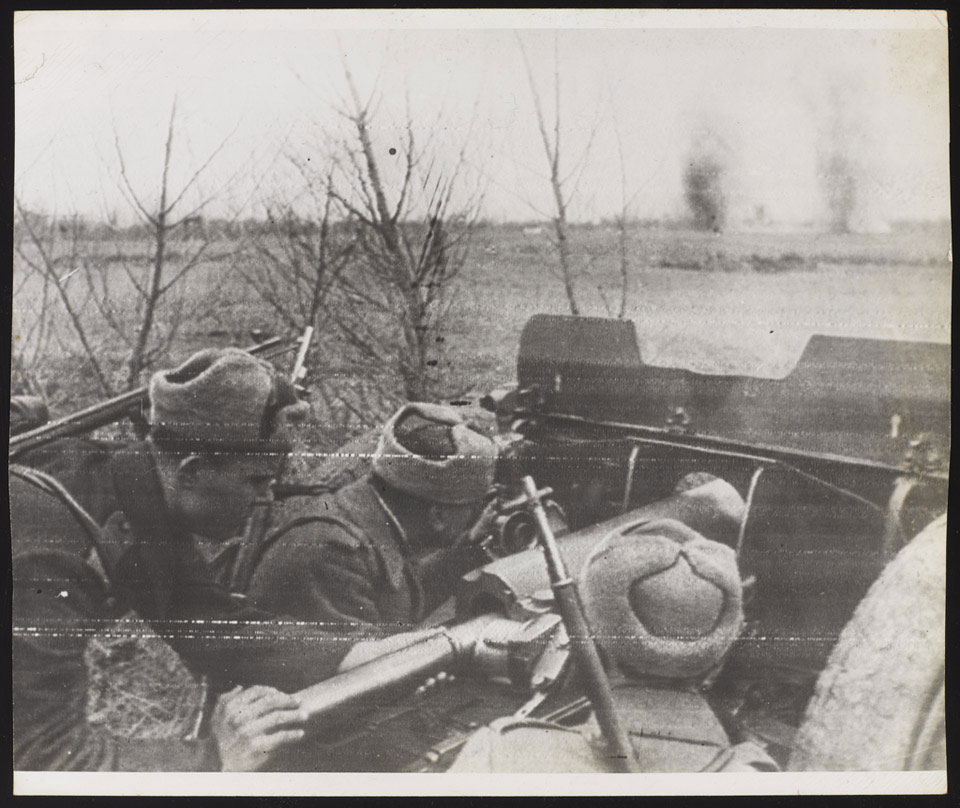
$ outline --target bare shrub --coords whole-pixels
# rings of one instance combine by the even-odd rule
[[[50,359],[49,344],[56,340],[60,356],[81,379],[78,386],[86,388],[92,378],[100,396],[136,388],[144,372],[166,355],[184,323],[201,304],[184,293],[183,280],[200,265],[213,239],[204,229],[201,213],[214,196],[195,193],[198,180],[226,142],[222,142],[178,190],[172,187],[170,180],[177,112],[174,101],[167,128],[160,180],[156,193],[137,191],[131,182],[119,136],[114,133],[119,187],[139,221],[137,227],[119,227],[114,216],[92,228],[78,215],[44,216],[28,211],[17,196],[15,250],[19,261],[15,292],[15,309],[23,314],[17,327],[22,340],[15,362],[26,372],[35,372],[42,359]],[[66,329],[54,327],[62,312],[66,314]],[[155,195],[156,203],[146,201]]]
[[[336,205],[329,191],[331,179],[329,173],[323,182],[317,183],[306,177],[302,189],[307,198],[306,210],[299,209],[292,200],[275,200],[265,206],[267,227],[246,233],[243,237],[243,248],[254,258],[254,267],[238,264],[238,273],[262,301],[266,303],[278,321],[294,331],[301,332],[309,326],[319,333],[324,330],[330,315],[328,299],[336,283],[356,253],[355,229],[350,221],[335,221]]]
[[[169,179],[177,117],[176,104],[174,99],[167,129],[158,204],[150,207],[131,184],[119,137],[115,132],[115,146],[119,169],[121,191],[147,231],[152,245],[152,256],[148,266],[133,266],[123,259],[119,263],[135,292],[133,324],[125,324],[113,317],[109,298],[98,307],[103,320],[128,347],[124,387],[129,390],[137,386],[143,371],[150,368],[158,358],[165,354],[180,329],[185,313],[185,296],[170,294],[181,280],[197,267],[212,241],[202,226],[201,213],[213,199],[213,195],[203,195],[192,205],[186,205],[186,197],[227,142],[226,137],[177,191],[170,186]],[[181,257],[175,269],[171,264],[170,244],[175,238],[180,240]],[[107,296],[111,287],[105,275],[100,273],[100,291]],[[171,301],[163,320],[162,333],[158,315],[161,307],[167,300]]]
[[[337,146],[332,157],[333,172],[325,176],[328,192],[354,226],[356,253],[349,270],[341,273],[332,293],[331,310],[338,332],[360,362],[375,370],[381,381],[376,399],[396,402],[396,393],[408,400],[436,399],[445,385],[441,373],[444,321],[455,294],[454,282],[465,265],[481,195],[478,190],[455,203],[455,196],[463,191],[464,150],[451,168],[439,167],[432,157],[430,136],[422,144],[408,104],[404,142],[396,147],[402,161],[402,178],[391,187],[381,168],[379,152],[374,142],[376,88],[368,99],[362,100],[348,65],[343,65],[349,97],[341,111],[351,134]],[[357,411],[371,402],[357,400],[346,406]]]

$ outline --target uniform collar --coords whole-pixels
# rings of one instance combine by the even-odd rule
[[[338,491],[335,496],[336,510],[340,517],[359,528],[380,547],[389,542],[401,557],[408,558],[418,549],[396,515],[376,490],[376,485],[371,476],[367,475],[346,486]]]
[[[411,543],[407,534],[399,520],[372,484],[370,489],[376,501],[385,513],[401,548],[402,552],[406,555],[411,555],[413,550]]]

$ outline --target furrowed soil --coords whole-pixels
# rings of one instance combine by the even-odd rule
[[[783,376],[792,368],[811,334],[950,342],[952,256],[949,226],[904,228],[882,235],[827,235],[810,232],[713,234],[654,227],[630,229],[625,316],[635,323],[644,362],[681,366],[704,372]],[[523,324],[535,313],[570,314],[570,306],[559,277],[548,225],[537,232],[514,225],[480,227],[475,234],[468,261],[450,289],[450,313],[437,337],[438,370],[445,398],[474,397],[515,379],[516,352]],[[251,329],[282,333],[271,310],[242,282],[237,263],[252,261],[225,241],[212,246],[206,261],[187,277],[177,292],[185,311],[179,335],[156,365],[170,367],[201,347],[249,343]],[[576,297],[583,316],[616,316],[622,290],[618,234],[610,227],[574,227],[571,234]],[[56,416],[64,415],[101,398],[64,317],[56,326],[62,350],[36,370]],[[148,691],[152,711],[176,717],[169,732],[177,735],[191,720],[179,704],[157,704],[158,678],[172,680],[171,692],[183,693],[190,676],[161,653],[164,663],[139,667],[113,693]],[[335,340],[325,342],[323,354],[311,356],[311,374],[350,383],[356,371],[347,357],[338,355]],[[319,430],[303,449],[320,458],[357,434],[358,430]],[[19,340],[39,296],[27,285],[14,296],[14,341]],[[120,373],[124,347],[105,330],[94,333],[102,364]],[[130,293],[119,271],[111,287],[119,312]],[[149,261],[149,245],[132,243],[123,252]],[[140,711],[136,732],[158,732]],[[100,715],[127,715],[100,700]],[[89,249],[108,261],[105,245],[89,244]],[[122,720],[112,731],[128,735],[134,728]],[[14,276],[23,269],[17,258]],[[365,428],[379,425],[372,417]]]

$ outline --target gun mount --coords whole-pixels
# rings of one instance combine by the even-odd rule
[[[812,336],[793,370],[779,378],[710,374],[643,363],[632,323],[540,314],[529,321],[521,336],[516,385],[486,395],[480,403],[495,414],[505,442],[497,480],[509,492],[528,474],[548,489],[569,530],[557,542],[566,566],[574,578],[595,545],[616,528],[668,516],[736,549],[745,589],[746,628],[711,684],[710,699],[735,736],[759,739],[786,766],[801,728],[819,676],[828,675],[839,638],[852,629],[861,632],[858,604],[887,604],[883,619],[893,625],[904,620],[883,569],[901,563],[915,536],[946,510],[950,439],[950,347],[940,344]],[[470,728],[525,708],[530,690],[495,679],[463,678],[434,694],[402,698],[365,719],[364,728],[322,748],[323,769],[441,771]],[[522,623],[555,613],[556,606],[540,550],[528,547],[522,524],[499,549],[506,555],[463,577],[456,601],[455,625],[468,625],[486,615]],[[541,716],[582,716],[582,687],[561,676],[556,691],[533,714]],[[918,661],[916,694],[937,693],[937,664],[942,675],[942,655],[931,654],[931,679]],[[902,709],[916,711],[924,728],[943,721],[912,699]],[[903,668],[902,659],[894,658],[888,668]],[[935,586],[925,596],[943,599]]]

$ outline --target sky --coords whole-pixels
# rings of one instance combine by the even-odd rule
[[[511,12],[235,11],[19,12],[15,17],[15,192],[26,206],[62,214],[133,216],[120,188],[117,152],[122,152],[131,185],[147,205],[156,204],[168,121],[177,100],[170,186],[177,189],[217,151],[183,204],[213,197],[207,215],[228,215],[240,207],[255,215],[264,202],[299,194],[295,160],[326,167],[332,145],[344,136],[346,93],[343,64],[348,64],[363,98],[378,90],[373,134],[390,192],[400,187],[402,163],[389,149],[402,146],[408,109],[420,144],[448,173],[463,152],[462,184],[483,191],[483,214],[494,220],[533,220],[550,213],[551,192],[520,43],[526,48],[550,127],[554,116],[553,63],[559,61],[562,173],[582,174],[569,210],[572,219],[589,221],[616,215],[628,197],[629,214],[647,219],[685,214],[684,173],[700,143],[723,155],[725,189],[734,218],[794,223],[828,219],[823,172],[824,161],[839,152],[855,179],[860,223],[949,217],[949,119],[946,15],[941,12],[737,12],[731,11]]]

